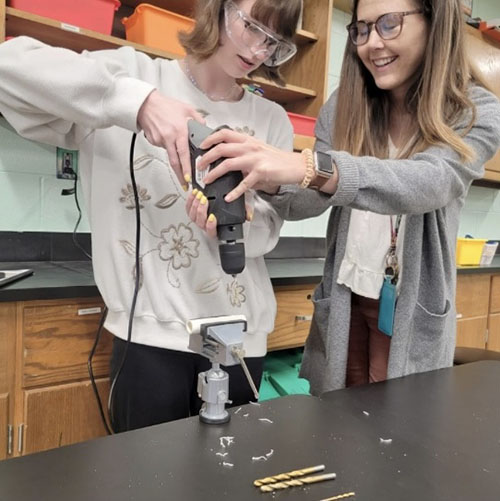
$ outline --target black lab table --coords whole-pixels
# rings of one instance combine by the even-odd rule
[[[292,396],[231,410],[232,422],[223,426],[204,425],[195,417],[6,461],[0,463],[0,500],[7,501],[172,500],[176,501],[305,500],[315,501],[347,491],[356,491],[356,501],[498,501],[500,497],[500,363],[491,360],[407,377],[382,383],[332,392],[321,398]],[[337,472],[337,480],[268,494],[259,492],[251,483],[257,478],[316,464],[326,464],[326,472]],[[222,437],[234,437],[229,445]]]

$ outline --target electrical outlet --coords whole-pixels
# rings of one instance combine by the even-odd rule
[[[56,174],[58,179],[74,180],[76,176],[78,169],[78,151],[74,150],[68,150],[60,148],[56,148]]]

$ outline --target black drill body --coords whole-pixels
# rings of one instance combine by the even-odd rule
[[[243,224],[245,220],[245,205],[244,196],[228,203],[223,198],[242,181],[243,177],[241,171],[231,171],[217,179],[212,183],[205,185],[197,179],[196,160],[208,150],[201,149],[200,145],[206,137],[218,130],[229,127],[223,126],[216,129],[212,129],[194,120],[189,120],[188,124],[189,134],[189,143],[193,186],[202,191],[208,200],[209,205],[208,212],[214,214],[217,220],[217,234],[219,242],[219,253],[223,270],[228,274],[235,275],[243,271],[245,264],[245,251],[243,242],[237,241],[243,239]],[[225,159],[221,158],[209,166],[209,172]]]

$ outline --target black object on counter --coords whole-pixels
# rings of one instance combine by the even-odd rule
[[[489,361],[470,364],[330,393],[321,398],[297,395],[233,409],[231,422],[222,426],[204,425],[195,417],[11,460],[0,462],[0,499],[22,501],[37,499],[54,501],[123,500],[127,499],[197,501],[201,499],[220,501],[272,500],[277,501],[315,501],[344,492],[355,491],[357,500],[382,501],[423,501],[466,500],[497,501],[500,490],[500,394],[497,389],[500,378],[500,362]],[[261,493],[251,484],[255,479],[308,466],[325,463],[325,471],[337,473],[336,480],[303,488],[299,487],[269,495]],[[233,437],[233,444],[226,438],[226,448],[221,443],[221,437]]]

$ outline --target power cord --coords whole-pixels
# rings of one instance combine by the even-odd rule
[[[78,198],[77,184],[78,180],[77,172],[70,167],[68,167],[71,171],[74,177],[74,184],[73,188],[69,189],[64,189],[61,191],[61,195],[65,196],[73,194],[78,212],[78,217],[75,226],[73,230],[72,238],[75,245],[89,260],[92,260],[92,256],[88,253],[78,241],[77,236],[77,230],[82,218],[82,213]]]
[[[111,383],[108,401],[108,414],[111,426],[110,428],[104,414],[103,406],[98,391],[93,374],[92,361],[108,311],[107,307],[105,307],[102,314],[95,341],[89,356],[88,363],[89,374],[101,417],[108,435],[110,435],[116,432],[115,421],[113,413],[114,391],[126,359],[129,345],[131,341],[133,321],[141,277],[140,272],[140,208],[138,192],[134,170],[134,157],[136,137],[136,132],[132,137],[130,148],[129,161],[130,174],[134,197],[135,204],[136,226],[135,271],[135,281],[132,302],[129,317],[126,346],[124,351],[117,371]]]
[[[140,231],[141,225],[139,197],[134,170],[134,160],[135,144],[137,136],[135,132],[132,137],[130,148],[129,162],[130,176],[132,185],[135,205],[136,227],[135,252],[135,280],[134,289],[129,317],[127,337],[126,344],[119,367],[115,375],[111,384],[108,402],[108,411],[112,429],[116,430],[113,410],[114,396],[114,391],[125,362],[131,340],[133,323],[137,298],[140,286],[141,275],[140,266]]]
[[[101,399],[98,391],[93,372],[92,360],[98,345],[100,339],[100,335],[106,318],[108,310],[107,307],[104,307],[101,317],[96,336],[93,346],[89,355],[88,362],[88,370],[91,383],[97,402],[101,418],[108,435],[114,434],[113,433],[109,426],[105,416]]]
[[[113,433],[109,426],[105,416],[101,399],[97,387],[93,371],[93,358],[99,342],[101,333],[106,319],[108,310],[106,306],[105,306],[99,322],[99,324],[95,339],[87,361],[88,372],[95,397],[97,401],[99,412],[104,426],[108,435]],[[74,227],[72,236],[75,246],[81,250],[88,259],[92,260],[92,256],[80,244],[77,239],[77,230],[82,218],[82,213],[78,198],[78,192],[77,188],[78,178],[77,174],[70,166],[69,168],[74,177],[74,184],[72,189],[63,189],[61,193],[62,196],[74,195],[75,202],[78,212],[78,218]]]

